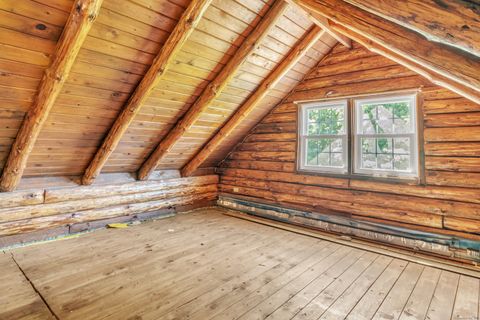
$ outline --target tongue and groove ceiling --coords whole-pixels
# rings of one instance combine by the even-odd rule
[[[70,73],[42,129],[27,163],[24,176],[51,175],[82,175],[120,111],[149,67],[190,1],[105,0],[93,25],[81,48]],[[271,7],[272,1],[250,0],[215,0],[208,7],[202,18],[179,52],[175,55],[173,63],[147,99],[103,168],[102,172],[133,172],[137,170],[160,141],[232,57],[238,48]],[[0,167],[2,167],[26,112],[33,102],[42,74],[48,65],[74,1],[66,0],[28,0],[22,1],[6,0],[0,2],[0,82],[0,115],[2,124],[0,130]],[[215,99],[158,165],[158,169],[180,169],[256,88],[313,25],[302,11],[289,6],[265,38],[238,71],[221,94]],[[329,50],[336,42],[331,36],[326,33],[282,79],[224,144],[206,161],[206,165],[213,165],[224,156],[231,146],[230,141],[237,140],[267,112],[284,97]]]
[[[476,102],[480,101],[479,48],[479,6],[471,2],[400,1],[394,13],[391,1],[349,0],[289,0],[282,10],[278,10],[280,0],[160,0],[78,0],[74,3],[80,13],[78,3],[101,3],[101,7],[82,21],[91,27],[79,43],[80,49],[67,76],[57,75],[55,81],[65,81],[49,112],[36,140],[26,135],[26,139],[34,142],[31,152],[12,147],[27,113],[35,103],[42,77],[56,56],[62,33],[74,5],[73,0],[1,0],[0,8],[0,169],[10,153],[29,154],[23,176],[83,175],[89,164],[102,172],[135,172],[144,167],[160,142],[164,142],[200,99],[209,101],[165,149],[153,167],[159,169],[181,169],[193,159],[197,161],[199,149],[205,151],[206,157],[190,168],[216,166],[234,146],[263,116],[284,98],[339,41],[347,45],[350,38],[422,75],[435,83],[442,85]],[[192,30],[174,53],[167,67],[157,70],[161,77],[142,103],[116,145],[104,147],[106,162],[95,163],[94,156],[100,154],[102,143],[139,84],[145,77],[155,58],[166,46],[183,20],[185,30]],[[245,59],[220,91],[217,81],[250,40],[251,46]],[[218,136],[218,132],[236,112],[242,121],[228,130],[228,136]],[[264,88],[268,92],[243,115],[243,110],[254,93]],[[198,19],[184,17],[195,2],[204,4]],[[254,40],[255,30],[262,28],[262,21],[271,23],[262,36]],[[21,164],[15,164],[9,174],[22,176]],[[212,151],[205,147],[214,136],[219,140]],[[12,190],[18,181],[2,190]],[[314,39],[308,47],[303,42]],[[268,16],[276,10],[275,19]],[[289,72],[274,72],[280,68]],[[95,169],[90,178],[95,180]],[[269,81],[276,84],[270,89]],[[428,12],[435,12],[435,19]]]

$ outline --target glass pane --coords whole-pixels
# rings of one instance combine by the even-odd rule
[[[318,156],[317,158],[318,152],[318,144],[317,140],[307,140],[307,165],[318,165]]]
[[[320,133],[320,129],[318,124],[316,123],[309,123],[308,126],[307,135],[318,135]]]
[[[312,166],[333,167],[344,167],[343,156],[343,139],[319,138],[317,139],[307,139],[307,145],[306,165]]]
[[[377,164],[376,163],[376,155],[374,154],[364,154],[363,153],[362,158],[361,168],[368,169],[376,169]]]
[[[393,143],[393,139],[389,138],[378,138],[377,141],[377,153],[383,154],[387,153],[391,154],[392,153]]]
[[[321,108],[308,110],[308,135],[331,134],[344,134],[345,132],[344,122],[345,116],[343,107],[323,107]]]
[[[318,157],[319,161],[318,160],[318,165],[323,166],[330,166],[330,158],[329,153],[319,153]]]
[[[395,155],[394,158],[394,169],[400,171],[410,171],[410,156],[408,155]]]
[[[376,153],[376,149],[375,145],[376,143],[376,139],[372,138],[362,138],[362,153],[370,154],[374,154]]]
[[[371,120],[363,120],[362,125],[363,130],[362,131],[363,134],[375,134],[377,126],[375,118]]]
[[[377,160],[377,168],[380,169],[386,170],[387,169],[393,169],[393,156],[390,154],[379,154]]]
[[[405,101],[405,102],[386,103],[364,104],[361,105],[362,123],[362,128],[361,132],[365,134],[386,133],[408,133],[413,132],[411,122],[411,108],[409,102]]]
[[[410,133],[411,131],[410,119],[409,118],[405,119],[401,119],[397,118],[395,119],[394,120],[394,133]]]
[[[331,152],[342,153],[343,151],[343,143],[342,139],[333,139],[331,143]]]
[[[377,108],[377,133],[392,133],[393,131],[393,114],[392,109],[387,106],[389,105],[378,105]]]
[[[335,167],[344,167],[343,154],[341,153],[332,153],[331,156],[331,165]]]
[[[410,138],[400,138],[361,138],[361,168],[364,169],[396,171],[404,171],[408,172],[412,170],[410,163],[411,156],[410,153]]]
[[[394,153],[397,154],[410,154],[410,138],[395,138],[394,141]]]

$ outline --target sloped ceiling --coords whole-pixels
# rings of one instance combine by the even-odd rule
[[[43,127],[28,162],[23,176],[64,175],[82,175],[122,108],[151,64],[155,56],[173,29],[189,2],[185,0],[105,0],[96,19],[80,51],[70,74]],[[101,172],[134,172],[138,169],[155,147],[235,53],[238,48],[270,8],[272,1],[250,0],[215,0],[208,8],[200,22],[185,44],[162,80],[148,98]],[[25,114],[33,102],[42,74],[48,65],[73,3],[69,0],[28,0],[22,1],[6,0],[0,2],[0,154],[0,168],[4,164]],[[207,109],[160,163],[158,169],[181,168],[248,97],[285,56],[313,24],[302,11],[290,5],[257,50],[248,59],[222,93]],[[233,140],[238,139],[266,113],[286,95],[336,42],[333,38],[326,34],[281,81],[232,135]],[[229,149],[227,141],[211,158],[207,164],[212,165]]]
[[[478,53],[478,19],[479,6],[472,2],[458,4],[448,1],[410,2],[406,0],[399,1],[397,10],[392,13],[390,0],[376,4],[369,0],[288,0],[291,4],[222,92],[207,108],[160,161],[156,169],[180,169],[192,158],[257,88],[270,72],[274,70],[312,26],[312,18],[331,19],[330,25],[332,29],[360,42],[365,40],[371,50],[377,50],[382,37],[395,37],[394,46],[385,45],[385,55],[405,61],[404,65],[428,78],[440,71],[440,80],[477,99],[480,89],[474,86],[479,77],[474,71],[480,63]],[[43,126],[30,156],[23,176],[82,175],[96,153],[115,120],[190,3],[186,0],[104,0],[98,15],[83,44],[65,84]],[[102,172],[136,172],[158,144],[175,125],[232,57],[273,5],[274,0],[213,0],[160,82],[150,94],[103,168]],[[32,105],[41,79],[50,62],[74,2],[70,0],[1,0],[0,5],[0,169],[4,165],[25,115]],[[274,106],[279,103],[330,50],[338,42],[326,31],[320,39],[280,81],[221,145],[210,154],[203,167],[215,166],[242,137]],[[417,37],[419,41],[441,43],[434,55],[408,56],[402,45],[405,34]],[[448,61],[458,72],[455,76],[446,75],[442,60],[456,58]],[[369,25],[358,17],[363,17],[384,25]],[[368,30],[376,31],[377,43],[369,38]],[[433,7],[438,19],[428,18]],[[468,62],[463,70],[460,64],[463,60]],[[447,55],[436,55],[437,50]]]

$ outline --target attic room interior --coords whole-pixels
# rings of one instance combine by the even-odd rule
[[[480,319],[480,2],[469,0],[0,0],[0,319],[219,319],[347,319],[351,320]]]

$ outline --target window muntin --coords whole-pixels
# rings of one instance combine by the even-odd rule
[[[418,167],[417,161],[416,99],[415,95],[407,95],[403,96],[384,97],[361,99],[354,100],[355,107],[356,124],[354,132],[354,173],[360,173],[380,176],[413,177],[417,176]]]
[[[328,102],[307,104],[302,105],[302,117],[300,127],[301,160],[300,167],[301,169],[317,171],[343,173],[348,171],[348,164],[347,157],[348,147],[347,134],[348,130],[347,121],[347,102],[344,100]]]
[[[365,98],[357,98],[300,104],[299,141],[299,169],[309,171],[385,177],[412,178],[418,177],[418,141],[416,111],[416,94],[406,94],[402,95],[387,95]],[[350,160],[349,150],[353,152]],[[354,118],[350,122],[349,114]]]

